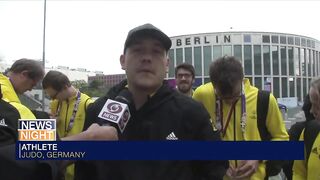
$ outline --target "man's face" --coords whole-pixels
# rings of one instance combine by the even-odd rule
[[[181,68],[180,67],[177,71],[176,76],[176,82],[178,90],[183,93],[186,93],[190,91],[192,87],[193,82],[194,84],[194,79],[191,72],[185,69]]]
[[[162,81],[164,80],[168,66],[168,61],[167,54],[165,49],[159,41],[155,39],[148,38],[146,39],[142,39],[138,40],[133,44],[127,48],[125,54],[120,56],[120,62],[122,67],[126,72],[129,86],[134,86],[141,89],[150,91],[154,91],[162,85]]]
[[[37,85],[37,84],[41,79],[41,77],[33,78],[30,77],[28,71],[22,71],[21,73],[17,73],[17,78],[15,78],[15,81],[18,81],[15,84],[15,90],[18,94],[22,94],[27,91],[31,91],[33,87]]]
[[[312,105],[310,111],[314,116],[316,120],[320,120],[320,101],[319,92],[313,87],[311,87],[309,92],[310,100],[310,101]]]
[[[238,82],[234,84],[232,91],[232,93],[231,94],[227,94],[221,93],[223,91],[218,87],[220,86],[216,85],[215,86],[216,93],[218,98],[221,99],[228,104],[231,105],[233,102],[241,97],[241,87],[242,81],[238,81]]]
[[[58,91],[52,88],[53,87],[49,87],[45,89],[44,90],[45,92],[50,98],[51,99],[53,100],[56,99],[60,101],[66,100],[68,98],[66,94],[67,88],[63,88],[62,90]]]

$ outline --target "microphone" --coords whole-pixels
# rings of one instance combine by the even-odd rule
[[[131,104],[132,100],[131,94],[127,88],[119,92],[121,93],[119,93],[118,97],[117,95],[114,100],[110,99],[107,100],[99,114],[98,117],[109,122],[106,124],[116,124],[116,125],[122,134],[131,116],[129,108],[129,104]]]

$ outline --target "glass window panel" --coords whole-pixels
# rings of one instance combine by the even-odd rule
[[[201,51],[201,47],[194,47],[194,66],[196,73],[195,71],[196,76],[201,76],[202,74],[202,68],[201,63],[202,65]]]
[[[306,46],[306,39],[302,38],[301,39],[301,46]]]
[[[254,45],[254,67],[255,75],[260,75],[262,74],[262,70],[261,65],[262,67],[261,56],[261,46],[259,45]]]
[[[293,45],[294,43],[294,38],[292,37],[288,37],[288,44]]]
[[[298,46],[300,45],[300,38],[299,37],[295,37],[295,45],[299,45]]]
[[[262,37],[263,43],[270,43],[270,36],[268,35],[263,35]]]
[[[178,65],[182,63],[183,63],[183,57],[182,48],[177,48],[176,51],[176,65]]]
[[[184,56],[185,54],[185,59],[184,59],[186,63],[192,64],[192,48],[190,47],[188,47],[184,49],[185,51]]]
[[[264,74],[266,75],[270,75],[271,73],[270,69],[271,65],[270,58],[270,46],[263,46],[263,52],[264,68]]]
[[[234,45],[234,56],[241,61],[242,61],[242,49],[241,45]]]
[[[173,78],[175,77],[175,73],[174,58],[174,49],[170,49],[169,52],[169,72],[168,74],[169,78]]]
[[[287,43],[286,40],[286,36],[280,36],[280,43],[282,44],[286,44]]]
[[[222,47],[220,46],[213,46],[213,61],[217,59],[218,58],[222,57]]]
[[[272,54],[273,70],[273,75],[279,75],[279,65],[278,50],[278,46],[272,46]]]
[[[223,56],[227,55],[228,56],[232,56],[232,46],[230,45],[225,45],[227,46],[223,46]]]
[[[207,76],[209,75],[209,68],[212,61],[212,55],[211,48],[212,50],[211,46],[205,46],[204,49],[204,75]]]
[[[210,78],[204,78],[204,83],[206,83],[210,82]]]
[[[297,78],[297,95],[298,101],[301,101],[301,79],[299,78]]]
[[[289,82],[290,92],[290,97],[295,97],[295,89],[294,78],[289,78]]]
[[[282,46],[280,48],[281,54],[280,52],[281,58],[281,74],[283,75],[287,75],[287,64],[286,51],[286,47]]]
[[[272,38],[272,43],[279,43],[279,39],[278,41],[279,37],[275,35],[274,35],[270,38]]]
[[[244,67],[245,75],[252,75],[252,50],[251,45],[244,45]]]
[[[301,70],[300,67],[300,48],[294,48],[294,54],[295,68],[295,72],[297,76],[300,76],[301,72],[299,71]]]
[[[312,69],[312,76],[315,77],[316,75],[316,66],[315,62],[316,64],[315,59],[315,52],[316,51],[312,50],[312,55],[311,53],[312,57],[311,59],[312,61],[312,65],[311,63]]]
[[[307,67],[305,63],[306,59],[305,61],[305,49],[301,48],[303,49],[300,49],[300,55],[301,65],[302,75],[305,76],[306,76],[306,69]]]
[[[311,47],[314,48],[315,48],[315,41],[312,41],[311,44],[312,44]]]
[[[293,47],[288,47],[288,56],[289,60],[288,58],[289,62],[289,75],[293,76],[294,74],[294,61],[293,57],[294,59],[293,51]]]
[[[307,40],[307,47],[311,47],[311,41],[309,40]]]
[[[258,88],[258,89],[262,89],[262,78],[260,77],[255,77],[255,82],[254,86]]]
[[[302,89],[303,87],[302,91],[302,95],[303,93],[302,97],[305,97],[307,93],[306,94],[307,80],[306,78],[303,78],[303,84]]]
[[[287,78],[282,78],[282,83],[281,81],[282,85],[281,87],[282,89],[282,97],[288,97],[287,89],[288,91],[287,85],[288,87],[287,82]]]
[[[280,97],[280,93],[279,78],[278,77],[274,77],[273,80],[273,93],[276,98],[279,98]]]
[[[246,43],[250,43],[251,41],[251,35],[246,35],[248,34],[244,35],[244,42]]]

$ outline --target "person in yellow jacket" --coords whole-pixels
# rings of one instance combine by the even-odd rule
[[[48,96],[49,95],[52,100],[50,107],[51,115],[57,119],[57,132],[60,138],[64,137],[77,134],[83,131],[83,129],[86,112],[85,112],[89,104],[93,102],[90,97],[80,91],[71,85],[69,78],[64,74],[58,71],[49,71],[43,79],[42,84],[43,88]],[[66,179],[69,180],[73,179],[74,169],[74,165],[72,165],[67,167],[66,174]]]
[[[319,172],[320,164],[320,78],[315,78],[311,83],[309,92],[311,104],[311,108],[310,112],[314,115],[315,118],[316,119],[306,123],[305,128],[300,136],[300,140],[305,142],[305,160],[295,160],[293,166],[293,180],[313,180],[320,179],[320,170]]]
[[[29,59],[24,58],[19,60],[15,61],[9,70],[6,76],[0,73],[0,77],[1,91],[3,95],[3,100],[4,100],[14,105],[19,111],[22,117],[30,119],[36,119],[32,112],[28,108],[21,104],[18,94],[22,94],[27,91],[29,91],[42,79],[44,75],[44,71],[40,61]]]
[[[210,67],[210,76],[211,82],[198,87],[193,94],[193,98],[203,104],[209,113],[211,117],[213,128],[220,130],[222,139],[226,141],[262,141],[260,136],[257,124],[257,99],[258,89],[250,84],[249,80],[244,78],[243,69],[240,61],[234,57],[225,56],[214,61]],[[266,161],[250,160],[229,160],[229,168],[224,179],[239,179],[262,180],[266,177]],[[274,96],[270,93],[266,123],[266,127],[271,135],[271,140],[289,140],[283,119],[276,100]]]

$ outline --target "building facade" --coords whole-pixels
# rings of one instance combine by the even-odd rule
[[[169,70],[167,78],[172,81],[174,80],[174,67],[181,63],[186,62],[194,65],[196,72],[196,78],[195,87],[210,81],[209,76],[209,67],[212,61],[225,55],[231,55],[237,57],[241,62],[244,68],[245,77],[249,78],[251,83],[260,89],[270,90],[277,98],[290,98],[296,97],[298,101],[302,101],[304,96],[308,93],[310,81],[314,77],[318,76],[320,72],[320,42],[316,39],[300,35],[268,32],[220,32],[216,33],[195,34],[171,37],[172,43],[172,47],[169,52],[170,63],[169,64]]]
[[[104,75],[99,75],[99,74],[95,76],[90,76],[88,77],[88,81],[89,85],[93,80],[102,82],[102,85],[106,87],[112,87],[114,86],[123,80],[126,79],[126,74],[120,74]]]

